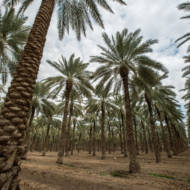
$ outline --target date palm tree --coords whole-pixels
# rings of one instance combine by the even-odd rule
[[[58,19],[59,37],[63,38],[65,30],[69,31],[70,26],[77,34],[77,37],[80,38],[81,31],[85,34],[86,25],[89,25],[92,30],[92,25],[91,16],[100,26],[104,26],[100,11],[97,5],[99,5],[105,10],[113,12],[111,8],[106,0],[89,0],[85,1],[81,0],[78,1],[62,0],[57,1],[53,0],[42,0],[41,5],[37,14],[26,45],[22,54],[22,56],[15,70],[14,76],[8,91],[2,112],[0,118],[0,154],[2,158],[0,164],[0,176],[7,176],[5,177],[0,177],[0,188],[15,189],[19,187],[18,179],[18,175],[20,171],[20,160],[24,151],[24,149],[22,145],[24,140],[24,134],[28,117],[34,89],[45,44],[48,30],[54,9],[56,3],[58,6]],[[30,0],[4,0],[5,4],[9,5],[13,5],[19,2],[22,2],[21,12],[25,10],[29,6],[32,1]],[[122,4],[126,3],[121,0],[116,1]]]
[[[53,90],[54,94],[58,94],[63,91],[64,88],[63,98],[65,98],[65,102],[62,127],[58,156],[57,163],[62,164],[63,164],[63,158],[65,142],[65,134],[67,126],[68,120],[67,118],[68,114],[68,109],[72,91],[74,91],[79,92],[87,97],[91,97],[91,90],[93,90],[93,88],[90,83],[90,73],[85,69],[87,68],[89,64],[87,63],[83,63],[80,58],[75,58],[75,54],[72,54],[69,59],[68,61],[62,56],[60,60],[57,62],[48,60],[47,62],[61,74],[59,75],[54,77],[50,77],[45,80],[45,84],[49,87],[53,88]]]
[[[156,123],[154,115],[154,111],[153,104],[154,100],[153,95],[153,87],[157,85],[159,80],[158,81],[159,75],[151,69],[146,67],[139,66],[138,69],[138,76],[134,78],[134,79],[133,83],[141,89],[143,93],[142,96],[144,96],[144,99],[147,105],[149,113],[150,123],[152,134],[152,138],[154,149],[155,156],[157,164],[161,159],[160,155],[158,139],[156,131]]]
[[[39,115],[43,110],[48,109],[50,104],[48,103],[47,99],[49,91],[49,89],[41,82],[37,82],[35,86],[34,92],[30,109],[28,122],[27,123],[25,139],[26,151],[24,155],[23,154],[23,158],[26,158],[26,153],[27,153],[30,142],[30,131],[32,126],[32,122],[35,116],[35,115]]]
[[[117,32],[116,35],[110,38],[105,32],[102,36],[106,46],[99,46],[102,52],[100,56],[92,56],[91,61],[103,64],[103,66],[100,66],[96,71],[94,75],[96,80],[100,78],[100,80],[103,85],[107,81],[115,86],[115,90],[118,91],[123,84],[125,106],[126,118],[127,140],[129,155],[130,162],[129,167],[129,172],[139,172],[140,168],[139,164],[136,159],[136,151],[134,137],[132,117],[130,96],[129,91],[129,85],[130,75],[136,73],[136,66],[140,64],[149,66],[160,67],[160,64],[157,64],[148,57],[147,58],[146,53],[152,52],[151,44],[152,45],[158,41],[154,40],[149,40],[142,42],[143,38],[140,34],[140,30],[136,30],[135,32],[129,33],[127,29],[125,29],[121,32]]]
[[[89,100],[89,104],[87,106],[87,111],[91,113],[93,112],[98,114],[100,115],[101,133],[101,158],[102,160],[105,159],[105,153],[106,149],[105,144],[105,129],[106,111],[110,108],[112,108],[116,110],[120,110],[119,109],[115,104],[111,102],[110,97],[111,96],[110,91],[111,83],[108,83],[108,85],[104,86],[103,87],[101,83],[98,83],[96,87],[95,93],[97,97],[96,98],[92,98]]]
[[[13,69],[15,63],[19,61],[20,55],[23,49],[23,47],[26,42],[30,28],[26,25],[27,17],[23,16],[24,15],[17,16],[14,9],[12,8],[9,9],[7,8],[4,13],[5,14],[0,14],[0,71],[1,75],[2,83],[5,84],[7,80],[8,73],[12,73],[12,67]]]

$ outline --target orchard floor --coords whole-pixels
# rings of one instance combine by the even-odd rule
[[[141,165],[141,173],[137,174],[129,174],[122,177],[117,176],[118,172],[114,172],[122,170],[127,171],[129,162],[128,158],[123,158],[121,154],[107,155],[106,160],[100,160],[100,153],[95,157],[90,156],[87,152],[82,152],[78,155],[76,152],[75,155],[64,158],[64,164],[60,166],[56,164],[56,158],[57,154],[53,152],[48,152],[44,158],[39,152],[33,152],[28,154],[28,160],[24,161],[23,160],[21,176],[21,189],[24,190],[190,190],[190,148],[189,150],[181,154],[170,159],[168,159],[164,153],[162,156],[162,162],[158,164],[155,163],[153,154],[147,154],[149,155],[142,154],[138,156],[138,160]]]

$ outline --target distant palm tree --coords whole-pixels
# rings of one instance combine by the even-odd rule
[[[12,8],[8,9],[6,9],[3,15],[1,13],[0,16],[0,70],[2,82],[4,85],[6,82],[9,71],[12,75],[12,71],[15,66],[16,62],[18,62],[20,57],[20,55],[26,42],[29,32],[30,28],[26,25],[27,17],[21,16],[16,15],[15,10]]]
[[[16,142],[21,143],[13,148],[10,142],[15,141],[11,133],[7,134],[4,130],[4,126],[12,126],[16,130],[20,126],[26,126],[28,115],[39,68],[46,40],[47,33],[49,28],[54,9],[56,4],[58,5],[58,21],[59,37],[63,38],[65,31],[69,31],[71,27],[76,33],[79,40],[82,33],[86,34],[86,24],[93,30],[93,25],[91,20],[91,16],[100,26],[104,27],[100,11],[98,6],[101,6],[105,10],[112,12],[111,8],[106,0],[79,0],[75,1],[65,0],[61,0],[57,1],[53,0],[42,0],[41,5],[37,14],[26,45],[21,58],[16,68],[12,82],[7,94],[6,100],[0,118],[0,129],[2,130],[0,138],[0,145],[6,147],[6,149],[11,150],[6,155],[1,148],[0,153],[1,157],[5,158],[4,165],[0,171],[0,175],[7,176],[0,183],[0,188],[9,187],[13,189],[18,186],[18,182],[17,178],[20,170],[20,164],[19,160],[23,152],[21,146],[22,142],[24,139],[24,131],[20,131],[13,133],[17,135]],[[25,10],[33,1],[31,0],[7,0],[3,1],[8,5],[12,6],[18,2],[22,2],[21,12]],[[9,158],[12,159],[14,164],[9,165]],[[116,1],[125,4],[125,2],[121,0]],[[8,177],[11,172],[12,178]],[[9,116],[7,117],[7,112]]]
[[[63,158],[65,142],[65,135],[67,124],[67,119],[69,103],[71,96],[72,91],[80,92],[82,94],[88,97],[92,96],[91,95],[91,90],[93,90],[93,88],[91,85],[89,80],[90,78],[89,72],[85,69],[87,68],[89,64],[87,63],[83,63],[80,58],[75,58],[74,54],[72,54],[69,59],[68,61],[63,57],[57,62],[53,62],[49,60],[47,62],[53,67],[61,74],[59,75],[54,77],[50,77],[45,80],[45,84],[49,87],[54,87],[53,91],[57,94],[64,91],[63,96],[64,99],[65,97],[65,103],[63,120],[62,127],[59,151],[57,163],[62,164],[63,162]]]
[[[107,87],[102,86],[100,82],[96,87],[95,89],[95,93],[97,97],[93,98],[92,97],[89,101],[89,103],[87,106],[87,112],[93,113],[93,112],[98,114],[100,115],[101,133],[101,151],[102,153],[101,158],[102,160],[105,159],[105,153],[106,149],[105,144],[105,127],[106,111],[108,111],[110,107],[116,110],[119,110],[115,104],[111,102],[110,96],[111,98],[110,89],[111,91],[110,86],[105,86]]]
[[[49,93],[49,89],[41,82],[37,82],[35,86],[34,92],[33,96],[30,110],[29,114],[29,118],[27,123],[25,139],[26,151],[24,156],[22,157],[26,158],[26,154],[28,150],[30,141],[30,133],[32,125],[32,122],[35,116],[35,114],[38,115],[45,110],[50,109],[51,106],[50,105],[48,100],[47,99]]]
[[[125,104],[126,118],[127,140],[130,161],[129,168],[130,172],[139,172],[140,168],[139,164],[136,159],[136,151],[134,138],[132,117],[130,96],[129,93],[129,80],[131,74],[136,73],[136,69],[137,65],[142,65],[151,67],[152,66],[160,68],[160,64],[154,64],[156,63],[144,54],[148,53],[152,51],[151,45],[157,42],[156,40],[150,40],[143,42],[143,38],[140,34],[140,30],[136,30],[134,33],[129,33],[127,29],[124,29],[121,33],[117,31],[116,35],[110,38],[105,32],[102,36],[106,46],[99,46],[102,52],[100,56],[92,56],[91,61],[103,64],[103,66],[100,66],[95,72],[94,76],[95,80],[100,78],[100,84],[115,85],[114,91],[119,91],[122,84],[123,85]]]

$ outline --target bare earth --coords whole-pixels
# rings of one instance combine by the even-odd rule
[[[152,154],[147,155],[141,154],[138,158],[142,168],[141,174],[129,174],[124,177],[115,177],[110,174],[117,170],[128,171],[128,158],[123,158],[121,154],[107,155],[106,160],[101,160],[99,155],[93,157],[82,151],[79,156],[76,152],[74,156],[64,158],[64,165],[60,166],[55,163],[57,154],[48,151],[47,156],[44,157],[38,152],[29,153],[27,162],[23,160],[21,176],[21,186],[22,190],[94,190],[190,190],[190,150],[176,156],[171,159],[166,158],[165,154],[162,155],[162,162],[159,164],[155,164],[154,157]]]

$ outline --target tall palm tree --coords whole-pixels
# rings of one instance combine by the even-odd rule
[[[12,67],[13,69],[15,63],[19,61],[20,56],[19,56],[23,50],[24,45],[26,42],[29,32],[30,28],[26,25],[27,17],[20,15],[21,16],[16,15],[15,10],[12,8],[9,9],[7,8],[2,16],[0,13],[0,71],[1,75],[2,83],[5,84],[7,80],[8,73],[12,73]]]
[[[125,101],[126,121],[127,136],[127,140],[129,155],[130,162],[129,167],[130,172],[136,172],[140,171],[140,166],[136,159],[136,151],[134,137],[132,117],[130,96],[129,93],[129,83],[130,75],[136,72],[136,66],[140,64],[143,65],[152,66],[160,68],[160,63],[157,64],[145,55],[147,53],[152,52],[151,45],[157,42],[156,40],[150,40],[143,42],[143,38],[140,34],[140,30],[136,30],[134,33],[129,33],[127,29],[124,29],[121,33],[117,31],[116,35],[111,38],[104,32],[102,36],[106,46],[99,46],[102,52],[100,56],[93,56],[91,61],[99,63],[104,65],[97,69],[94,75],[96,80],[97,79],[101,78],[101,82],[103,85],[107,81],[112,84],[115,84],[115,90],[120,89],[121,84],[123,84],[124,96]]]
[[[65,98],[65,103],[64,110],[62,127],[60,143],[58,156],[57,163],[62,164],[63,162],[64,146],[65,148],[66,139],[65,134],[68,122],[67,115],[68,117],[68,109],[72,91],[80,92],[82,94],[88,97],[92,96],[91,95],[91,90],[93,90],[93,88],[90,83],[89,81],[90,77],[89,72],[85,69],[87,68],[89,64],[88,63],[84,63],[79,59],[81,58],[75,58],[75,54],[72,54],[69,59],[68,61],[62,56],[60,60],[57,62],[48,60],[47,62],[53,67],[61,74],[59,75],[54,77],[50,77],[45,80],[45,84],[50,87],[54,88],[53,90],[54,94],[58,94],[63,91],[64,87],[65,89],[63,94],[63,98]]]
[[[151,69],[146,67],[139,66],[138,69],[138,76],[136,77],[134,77],[134,84],[140,88],[143,92],[142,96],[143,95],[148,108],[149,113],[150,123],[152,134],[152,138],[154,147],[154,151],[156,160],[156,162],[160,162],[160,155],[158,139],[156,131],[156,128],[154,114],[153,102],[154,100],[152,94],[152,89],[158,82],[158,74]]]
[[[17,180],[20,169],[20,163],[19,161],[23,153],[23,149],[22,145],[24,138],[24,133],[28,116],[31,101],[41,60],[48,30],[54,9],[56,2],[58,6],[58,18],[59,37],[62,38],[66,29],[68,32],[70,27],[77,33],[77,37],[80,38],[81,32],[85,33],[86,24],[93,28],[90,16],[101,26],[104,26],[98,6],[99,5],[106,10],[112,12],[112,10],[106,0],[71,1],[69,0],[60,1],[50,0],[42,0],[41,5],[37,14],[26,45],[21,58],[16,68],[13,79],[9,88],[6,98],[5,103],[0,116],[0,146],[5,147],[0,149],[0,155],[4,158],[0,166],[0,176],[8,176],[0,180],[0,188],[7,186],[13,189],[18,188],[18,180]],[[22,4],[21,11],[25,10],[29,6],[32,1],[28,0],[23,1],[21,0]],[[14,5],[20,1],[17,0],[6,0],[5,3]],[[7,133],[6,126],[12,126],[12,131]],[[116,1],[125,5],[125,2],[121,0]],[[18,129],[22,125],[22,130]],[[11,132],[15,130],[15,134]]]

